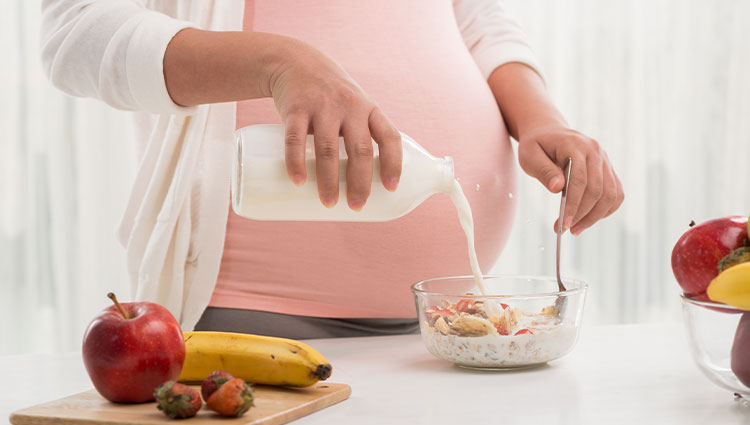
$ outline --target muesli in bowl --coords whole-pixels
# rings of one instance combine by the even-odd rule
[[[508,276],[484,276],[484,284],[488,295],[481,295],[472,276],[433,279],[420,282],[412,286],[420,322],[420,330],[427,349],[437,357],[465,367],[488,369],[507,369],[540,365],[567,354],[574,346],[578,335],[587,285],[581,281],[564,279],[567,291],[559,292],[554,277]]]

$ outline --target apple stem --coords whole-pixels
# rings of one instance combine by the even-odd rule
[[[114,293],[110,292],[106,295],[113,301],[117,308],[124,317],[126,319],[130,319],[130,315],[123,309],[121,305],[118,301]]]

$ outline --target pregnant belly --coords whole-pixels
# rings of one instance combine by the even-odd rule
[[[491,93],[463,43],[455,23],[450,0],[355,2],[340,0],[321,2],[272,0],[255,2],[246,12],[244,29],[282,34],[302,39],[328,54],[344,67],[399,128],[436,156],[453,156],[457,175],[474,213],[477,253],[481,267],[488,269],[497,259],[509,235],[515,209],[515,163],[505,127]],[[409,285],[426,278],[470,274],[466,243],[454,207],[446,195],[435,195],[405,217],[386,223],[263,222],[247,220],[230,213],[223,260],[212,306],[255,309],[293,314],[334,317],[415,317]],[[237,126],[281,122],[271,99],[238,102]]]

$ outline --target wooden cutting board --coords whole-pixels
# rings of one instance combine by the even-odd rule
[[[139,404],[113,404],[101,397],[96,391],[92,390],[17,411],[10,415],[10,423],[16,425],[79,425],[83,424],[118,425],[131,425],[176,423],[190,425],[213,424],[241,424],[245,425],[254,424],[273,425],[284,424],[344,400],[351,394],[351,388],[345,384],[319,382],[315,386],[299,389],[255,385],[255,406],[240,418],[224,418],[211,411],[204,406],[195,417],[177,422],[169,418],[157,409],[155,402]],[[199,393],[201,387],[193,386]]]

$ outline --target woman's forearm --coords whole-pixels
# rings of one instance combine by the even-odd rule
[[[164,73],[167,89],[174,102],[183,106],[267,97],[271,96],[270,88],[274,75],[282,65],[284,58],[294,54],[295,46],[300,42],[291,38],[272,34],[245,32],[226,32],[206,31],[192,28],[180,31],[172,40],[168,46],[164,56]]]
[[[509,63],[499,67],[490,75],[488,82],[500,109],[510,134],[518,141],[525,132],[540,126],[552,124],[567,126],[565,119],[554,105],[547,92],[542,78],[531,68],[521,63]]]

